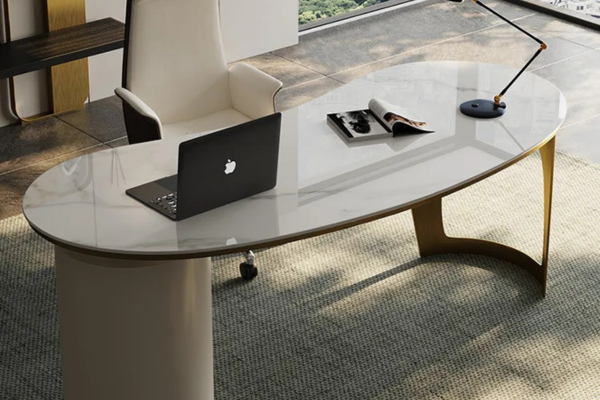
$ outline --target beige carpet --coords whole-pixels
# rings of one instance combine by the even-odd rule
[[[213,277],[216,386],[216,397],[223,400],[258,399],[600,399],[600,168],[562,154],[557,157],[548,296],[543,300],[537,283],[528,274],[509,264],[480,256],[443,256],[419,259],[409,212],[352,229],[259,252],[260,276],[250,284],[239,281],[237,269],[238,256],[216,259]],[[21,216],[0,221],[0,399],[61,399],[61,389],[52,247],[32,233]],[[503,241],[540,259],[542,234],[542,178],[539,157],[533,156],[503,172],[444,200],[448,233]]]

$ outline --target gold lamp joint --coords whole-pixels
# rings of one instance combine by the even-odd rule
[[[495,95],[497,96],[494,96],[494,103],[496,106],[500,106],[501,102],[501,97],[503,96],[499,95]]]

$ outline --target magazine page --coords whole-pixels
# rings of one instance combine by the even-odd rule
[[[334,124],[338,131],[343,134],[345,138],[351,141],[356,141],[386,137],[392,137],[391,129],[383,125],[370,109],[350,111],[328,114],[328,121]]]
[[[369,103],[369,108],[394,134],[407,133],[424,133],[433,132],[426,122],[422,120],[411,110],[399,107],[379,99],[374,98]]]

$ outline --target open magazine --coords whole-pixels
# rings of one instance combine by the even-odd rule
[[[327,117],[329,124],[345,139],[350,142],[382,138],[414,133],[428,133],[433,131],[426,122],[422,120],[410,110],[398,107],[379,99],[373,98],[368,105],[368,109],[363,110],[351,111],[328,114]]]

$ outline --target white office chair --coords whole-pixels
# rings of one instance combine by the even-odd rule
[[[122,88],[118,88],[114,91],[123,101],[125,121],[129,142],[131,144],[191,133],[196,133],[224,128],[264,116],[275,112],[274,97],[283,85],[280,81],[244,63],[239,63],[227,68],[221,41],[218,0],[128,0]]]
[[[125,46],[122,87],[114,91],[122,99],[126,127],[129,143],[133,144],[175,136],[221,129],[275,113],[274,97],[283,85],[280,81],[244,63],[238,63],[228,68],[225,60],[220,31],[218,0],[127,0]],[[246,261],[240,265],[240,274],[248,281],[257,275],[253,252],[245,252]]]

